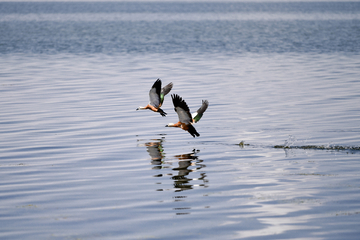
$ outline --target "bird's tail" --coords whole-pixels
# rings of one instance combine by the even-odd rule
[[[164,115],[165,117],[167,113],[165,112],[160,108],[159,107],[157,111],[164,117]]]
[[[188,127],[188,131],[195,139],[195,134],[198,138],[200,135],[196,130],[197,129],[193,128],[195,127],[190,124]]]

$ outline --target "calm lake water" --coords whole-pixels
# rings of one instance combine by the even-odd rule
[[[0,3],[0,239],[292,239],[360,239],[360,2],[316,2],[246,3],[242,2],[154,3],[145,2],[37,3]],[[149,111],[136,111],[136,107],[148,104],[148,91],[157,78],[174,84],[172,91],[185,99],[192,111],[196,111],[204,98],[209,101],[210,106],[195,127],[201,136],[196,139],[182,129],[165,128],[166,124],[178,121],[170,96],[166,96],[163,108],[168,117]]]

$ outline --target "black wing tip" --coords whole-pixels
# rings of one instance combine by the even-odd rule
[[[159,86],[161,89],[162,82],[160,78],[158,78],[154,83],[154,85]]]
[[[160,79],[157,79],[154,83],[152,87],[152,88],[156,88],[159,89],[160,88],[161,90],[161,85],[162,83]]]
[[[190,125],[188,131],[195,139],[196,135],[198,138],[200,135],[192,125]]]
[[[200,134],[191,134],[195,138],[197,136],[198,137],[200,136]],[[195,135],[197,135],[195,136]]]
[[[183,99],[177,94],[171,94],[171,97],[173,101],[173,102],[175,106],[175,101],[177,103],[183,101]]]
[[[166,117],[167,113],[165,112],[160,108],[159,107],[158,112],[159,112],[161,116]]]
[[[181,97],[177,94],[173,94],[171,95],[173,103],[173,104],[175,108],[178,107],[180,107],[186,111],[190,111],[188,106],[186,102],[181,98],[183,97]]]
[[[156,93],[160,96],[161,90],[161,86],[162,84],[160,79],[157,79],[154,83],[152,87],[153,88],[155,88],[156,89]]]

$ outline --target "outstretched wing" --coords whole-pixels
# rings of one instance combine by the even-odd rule
[[[202,103],[201,107],[192,115],[193,121],[195,123],[199,121],[203,115],[204,111],[205,112],[209,105],[209,102],[207,100],[203,100]]]
[[[177,113],[179,118],[179,120],[181,123],[190,124],[192,121],[192,119],[189,108],[185,101],[178,95],[177,94],[173,94],[171,95],[174,107],[174,109]]]
[[[167,95],[171,90],[173,86],[173,83],[172,82],[170,83],[161,89],[160,98],[161,105],[163,103],[165,95]]]
[[[161,80],[159,79],[157,79],[153,85],[149,92],[150,105],[154,106],[155,108],[159,108],[159,106],[161,103],[160,99],[161,87]]]

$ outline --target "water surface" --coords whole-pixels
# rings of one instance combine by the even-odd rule
[[[0,110],[0,239],[217,239],[221,236],[227,239],[358,239],[360,203],[359,189],[360,103],[359,16],[359,3],[327,3],[185,3],[0,3]],[[169,95],[162,106],[168,117],[149,111],[136,111],[136,107],[148,104],[148,91],[158,77],[165,83],[174,82],[173,92],[182,96],[194,112],[205,98],[211,105],[195,127],[201,136],[197,139],[181,129],[165,128],[165,124],[178,121]]]

